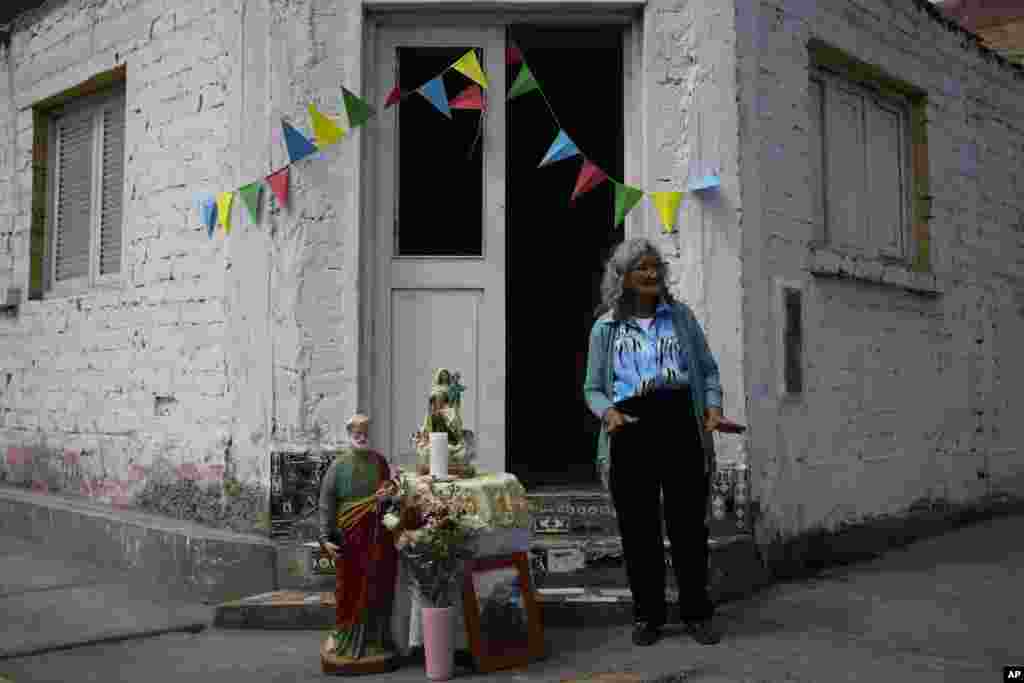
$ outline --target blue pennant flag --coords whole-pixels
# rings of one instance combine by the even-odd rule
[[[713,189],[720,187],[720,178],[716,175],[707,175],[689,184],[687,189],[690,191],[700,191]]]
[[[203,193],[196,199],[196,203],[199,210],[202,224],[207,228],[208,236],[212,238],[216,223],[216,203],[214,195],[207,193]]]
[[[286,122],[282,121],[284,135],[290,161],[293,163],[314,153],[318,152],[317,147],[297,130]]]
[[[548,164],[576,156],[580,153],[576,145],[567,135],[564,130],[560,130],[555,140],[538,167],[542,167]]]
[[[422,86],[417,91],[428,100],[435,108],[447,117],[451,118],[449,103],[441,76],[438,76],[433,79]]]

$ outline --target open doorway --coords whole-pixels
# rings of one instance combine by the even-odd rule
[[[561,126],[585,156],[612,177],[623,181],[624,146],[623,101],[623,26],[549,27],[514,25],[508,27],[508,44],[519,46],[555,117],[536,91],[506,103],[507,169],[506,184],[507,322],[506,467],[530,489],[547,486],[580,488],[599,485],[594,460],[600,423],[587,409],[582,393],[588,345],[604,262],[613,247],[624,239],[624,227],[613,227],[614,190],[607,181],[580,197],[573,208],[569,203],[582,162],[581,156],[537,168]],[[507,83],[513,84],[522,65],[507,65]]]

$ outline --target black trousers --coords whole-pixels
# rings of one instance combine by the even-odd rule
[[[622,413],[640,418],[611,436],[609,484],[622,539],[627,574],[634,602],[634,619],[660,626],[666,622],[666,558],[662,530],[662,492],[666,525],[671,547],[671,557],[679,591],[680,619],[699,620],[713,616],[713,606],[707,593],[708,573],[708,531],[705,518],[709,481],[704,471],[704,456],[688,390],[660,390],[651,394],[622,401],[617,407]]]

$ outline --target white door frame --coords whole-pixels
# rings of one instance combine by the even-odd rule
[[[617,24],[625,26],[623,38],[623,96],[624,182],[643,186],[646,165],[643,74],[643,17],[635,12],[640,3],[598,11],[594,7],[583,13],[569,3],[553,10],[491,10],[484,12],[446,12],[437,10],[424,3],[413,12],[407,2],[399,3],[401,7],[392,7],[385,3],[363,0],[367,11],[363,25],[362,80],[366,99],[380,110],[387,92],[378,92],[376,73],[376,53],[380,28],[386,26],[414,25],[477,26],[528,23],[547,25]],[[375,386],[378,364],[385,360],[379,355],[381,324],[378,308],[377,256],[379,245],[376,233],[374,181],[361,183],[361,216],[359,234],[360,264],[359,283],[359,355],[357,407],[367,412],[380,402],[379,392],[388,388]],[[368,126],[362,130],[365,140],[361,146],[362,177],[375,180],[377,171],[375,128]],[[625,238],[644,235],[647,231],[646,210],[630,212],[625,219]],[[380,424],[380,416],[376,416],[375,437],[391,431],[391,425]],[[393,450],[388,456],[393,458],[404,445],[378,441],[379,445]]]

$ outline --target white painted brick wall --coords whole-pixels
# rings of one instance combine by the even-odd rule
[[[1015,350],[1024,338],[1022,204],[1019,170],[1024,148],[1024,81],[985,61],[912,4],[865,0],[820,0],[816,3],[775,0],[768,2],[737,2],[740,58],[751,60],[741,74],[741,117],[753,117],[743,134],[743,156],[752,163],[743,192],[744,209],[757,212],[758,220],[744,223],[746,297],[743,316],[751,329],[777,329],[772,306],[772,277],[804,283],[806,396],[794,403],[776,397],[777,347],[773,335],[747,336],[747,395],[755,495],[761,502],[766,537],[902,510],[921,498],[963,500],[998,491],[1024,492],[1024,424],[1010,416],[1024,414],[1024,404],[1008,378],[1024,376],[1024,365]],[[933,270],[946,293],[932,300],[905,292],[898,287],[819,278],[805,271],[810,203],[803,102],[809,57],[803,44],[813,36],[928,91],[928,128],[932,215],[930,226]],[[959,146],[972,142],[979,146],[976,172],[964,166]],[[864,274],[883,267],[859,262],[853,269]],[[911,276],[889,271],[896,283]]]

